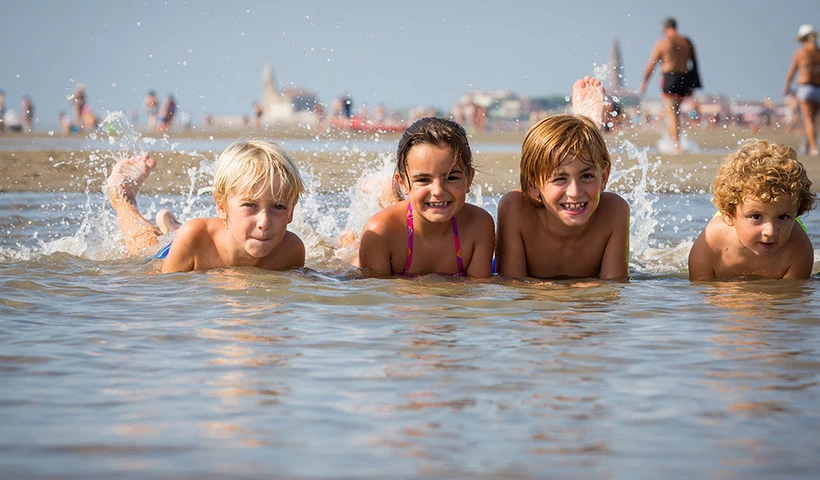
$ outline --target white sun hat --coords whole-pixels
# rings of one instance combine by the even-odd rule
[[[799,27],[797,37],[798,40],[802,40],[806,37],[811,34],[816,34],[817,32],[812,25],[808,24],[804,24]]]

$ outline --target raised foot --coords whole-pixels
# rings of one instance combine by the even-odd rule
[[[106,183],[106,187],[114,201],[114,195],[126,198],[131,204],[135,203],[137,194],[144,181],[148,178],[156,163],[148,154],[143,154],[138,156],[125,158],[116,163]]]
[[[572,101],[572,111],[574,115],[581,115],[586,116],[593,120],[599,126],[603,124],[604,118],[604,110],[605,90],[598,79],[586,75],[584,78],[576,81],[573,86]]]

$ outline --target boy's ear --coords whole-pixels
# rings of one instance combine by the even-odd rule
[[[722,216],[724,223],[730,226],[734,226],[734,217],[730,215],[724,213]]]
[[[601,189],[599,189],[603,192],[606,188],[610,176],[611,170],[611,165],[608,165],[602,172],[602,178]]]
[[[218,218],[225,220],[228,218],[227,213],[223,206],[218,203],[217,202],[216,208],[217,206],[217,210]]]
[[[531,186],[526,189],[526,193],[533,199],[537,200],[539,204],[543,204],[543,202],[539,188],[535,187],[536,186]]]

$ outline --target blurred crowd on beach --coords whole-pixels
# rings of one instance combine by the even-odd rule
[[[566,96],[532,98],[518,95],[510,91],[475,91],[466,93],[448,110],[431,106],[420,106],[407,109],[389,110],[385,104],[355,106],[349,94],[343,94],[327,105],[311,97],[291,111],[271,119],[262,101],[254,101],[248,113],[221,117],[205,114],[198,128],[223,126],[264,130],[267,126],[291,123],[319,125],[353,130],[400,131],[415,120],[427,116],[441,116],[451,118],[472,132],[521,132],[542,118],[565,111],[570,107]],[[790,95],[778,102],[771,99],[741,101],[720,95],[701,94],[688,98],[681,106],[681,115],[690,128],[715,128],[727,125],[745,126],[753,132],[762,127],[777,127],[796,132],[802,130],[797,99]],[[189,111],[177,112],[179,106],[172,92],[162,99],[152,90],[146,94],[139,109],[125,110],[134,127],[146,132],[163,133],[174,131],[188,131],[196,127]],[[658,100],[642,99],[628,93],[620,96],[613,92],[607,129],[615,131],[625,128],[656,128],[663,123],[662,103]],[[68,96],[67,110],[59,113],[58,123],[62,134],[67,135],[96,130],[106,112],[94,112],[88,102],[84,85],[78,84],[74,93]],[[34,103],[28,95],[22,97],[18,111],[11,106],[0,89],[0,132],[34,132],[37,119]]]
[[[741,99],[726,94],[702,93],[694,45],[688,38],[678,34],[675,19],[668,18],[663,25],[664,35],[656,44],[645,71],[641,87],[636,91],[627,89],[622,85],[623,67],[616,38],[608,64],[598,76],[608,77],[608,119],[604,129],[615,132],[625,129],[662,129],[674,123],[671,135],[676,142],[680,128],[697,129],[714,129],[726,126],[745,128],[755,135],[762,127],[784,129],[787,133],[804,134],[808,141],[807,149],[816,154],[815,121],[820,105],[820,50],[817,45],[817,32],[812,25],[801,25],[796,39],[802,46],[796,52],[786,80],[783,96],[779,98]],[[510,90],[465,92],[450,108],[422,106],[391,110],[385,105],[356,104],[349,93],[344,93],[328,102],[323,102],[310,90],[294,87],[278,88],[272,66],[266,65],[263,70],[260,96],[237,114],[216,116],[206,112],[198,124],[194,124],[192,114],[170,92],[162,99],[155,90],[149,90],[140,103],[122,109],[136,129],[153,134],[215,129],[261,129],[293,125],[309,126],[318,130],[331,128],[354,131],[399,132],[418,119],[429,116],[451,118],[471,132],[524,132],[533,124],[546,117],[570,110],[570,98],[563,95],[536,97],[521,96]],[[57,121],[63,136],[94,131],[104,119],[107,112],[93,112],[84,84],[77,83]],[[23,95],[18,112],[11,106],[0,88],[0,132],[34,132],[36,124],[49,125],[54,122],[37,117],[33,98]],[[644,88],[657,63],[661,72],[661,100],[644,97]],[[676,85],[668,80],[687,81],[692,74],[696,80],[690,85]],[[798,89],[792,90],[791,83],[796,75]],[[680,74],[673,70],[676,63]]]

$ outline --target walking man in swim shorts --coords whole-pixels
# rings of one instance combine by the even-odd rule
[[[663,22],[664,36],[655,43],[639,89],[639,94],[643,95],[646,89],[646,85],[657,63],[661,62],[661,89],[666,111],[670,136],[674,142],[676,154],[682,152],[680,141],[680,107],[683,100],[692,94],[693,90],[700,87],[700,83],[694,46],[688,38],[677,33],[676,21],[672,18],[668,18]]]

